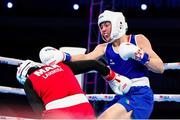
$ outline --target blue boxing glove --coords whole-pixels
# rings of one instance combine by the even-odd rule
[[[120,47],[119,48],[119,54],[123,60],[129,60],[127,59],[131,58],[138,61],[142,64],[143,64],[143,65],[149,61],[149,55],[141,49],[133,44],[129,43],[125,42],[127,43],[121,43]]]

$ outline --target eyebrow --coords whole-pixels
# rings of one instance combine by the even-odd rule
[[[103,24],[110,23],[112,22],[109,21],[105,21],[101,23],[100,26]]]

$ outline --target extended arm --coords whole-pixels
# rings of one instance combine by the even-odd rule
[[[100,61],[92,60],[86,60],[82,61],[68,62],[65,62],[65,64],[67,64],[71,69],[75,75],[78,74],[84,73],[90,71],[94,70],[98,72],[103,76],[107,76],[110,72],[110,69],[105,65],[101,62]]]
[[[71,61],[87,60],[96,60],[103,56],[104,54],[104,50],[106,46],[106,43],[102,44],[100,44],[96,46],[94,50],[86,54],[72,55],[71,57]]]

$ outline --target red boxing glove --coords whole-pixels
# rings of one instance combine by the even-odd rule
[[[120,75],[111,70],[110,69],[110,74],[108,76],[104,77],[105,81],[106,79],[109,84],[111,88],[114,92],[114,93],[118,94],[122,94],[121,95],[126,93],[130,90],[131,86],[132,83],[130,79],[122,75]]]

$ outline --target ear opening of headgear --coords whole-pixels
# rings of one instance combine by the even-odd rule
[[[99,15],[98,20],[98,25],[100,30],[100,27],[101,23],[108,21],[110,21],[111,25],[112,25],[110,37],[112,39],[109,41],[110,43],[118,39],[124,35],[125,35],[127,30],[128,26],[125,20],[125,18],[122,12],[115,12],[107,10],[104,11],[104,12]],[[102,37],[104,41],[106,41],[103,36]]]

